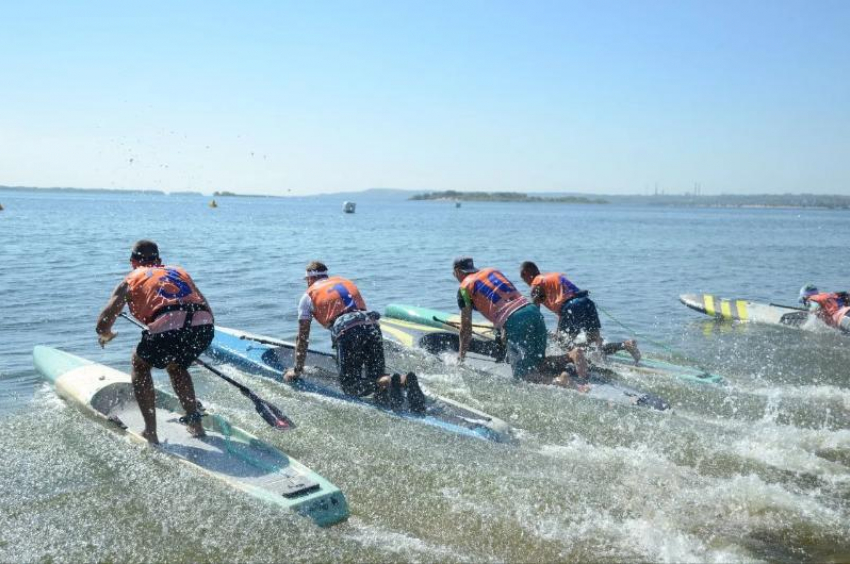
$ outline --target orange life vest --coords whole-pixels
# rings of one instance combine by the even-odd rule
[[[829,293],[820,293],[808,297],[809,301],[817,303],[820,307],[818,315],[824,322],[833,327],[840,327],[842,318],[850,311],[850,304],[843,294]]]
[[[469,296],[475,309],[491,322],[498,328],[502,327],[511,314],[529,303],[503,274],[494,268],[486,268],[466,276],[460,286]]]
[[[560,273],[549,273],[536,276],[531,283],[532,295],[535,288],[541,288],[544,297],[543,304],[549,309],[560,316],[561,308],[565,302],[574,297],[580,290],[564,275]]]
[[[164,309],[171,310],[193,304],[207,306],[189,274],[179,266],[156,266],[145,266],[134,269],[124,280],[129,285],[128,303],[131,314],[140,321],[149,325]]]
[[[338,276],[334,276],[314,282],[306,291],[313,304],[313,317],[326,328],[330,328],[334,321],[342,314],[360,310],[366,311],[366,305],[357,288],[353,282]]]

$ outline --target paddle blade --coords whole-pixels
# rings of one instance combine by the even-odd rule
[[[283,431],[290,430],[295,428],[295,423],[278,409],[277,407],[259,398],[255,398],[254,401],[256,411],[269,425],[277,430]]]
[[[781,324],[793,327],[800,327],[807,321],[809,317],[809,313],[802,311],[798,312],[794,312],[785,314],[779,319]]]

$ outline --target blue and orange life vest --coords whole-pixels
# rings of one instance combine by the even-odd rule
[[[807,297],[808,301],[816,303],[820,306],[818,315],[824,322],[833,327],[840,327],[842,318],[850,311],[850,301],[844,293],[840,294],[836,293],[820,293]]]
[[[535,288],[540,288],[544,299],[542,303],[549,309],[560,316],[561,308],[565,302],[573,298],[581,290],[576,286],[563,274],[559,273],[549,273],[547,274],[540,274],[535,277],[531,283],[532,295],[533,297]]]
[[[357,288],[353,282],[338,276],[333,276],[315,282],[307,289],[307,293],[313,305],[313,317],[326,328],[330,328],[338,317],[343,314],[355,311],[366,311],[366,305]]]
[[[473,307],[498,328],[502,327],[510,315],[522,307],[528,305],[528,301],[502,273],[492,268],[486,268],[467,275],[461,283],[460,287],[471,299]]]
[[[157,315],[165,311],[193,305],[206,306],[205,302],[188,273],[179,266],[158,266],[143,266],[135,269],[124,278],[129,287],[128,298],[128,304],[131,314],[140,321],[146,324],[153,322]]]

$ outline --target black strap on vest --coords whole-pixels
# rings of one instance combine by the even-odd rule
[[[157,310],[153,316],[153,320],[167,313],[177,311],[182,311],[186,312],[186,316],[183,327],[190,327],[193,320],[194,313],[200,311],[211,312],[208,306],[202,303],[193,303],[191,304],[175,304],[167,305]]]

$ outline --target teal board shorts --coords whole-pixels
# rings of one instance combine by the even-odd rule
[[[515,379],[524,379],[526,375],[536,369],[545,356],[547,341],[547,329],[542,315],[538,307],[529,304],[512,313],[505,322],[504,328],[506,332],[508,347],[508,357]]]

